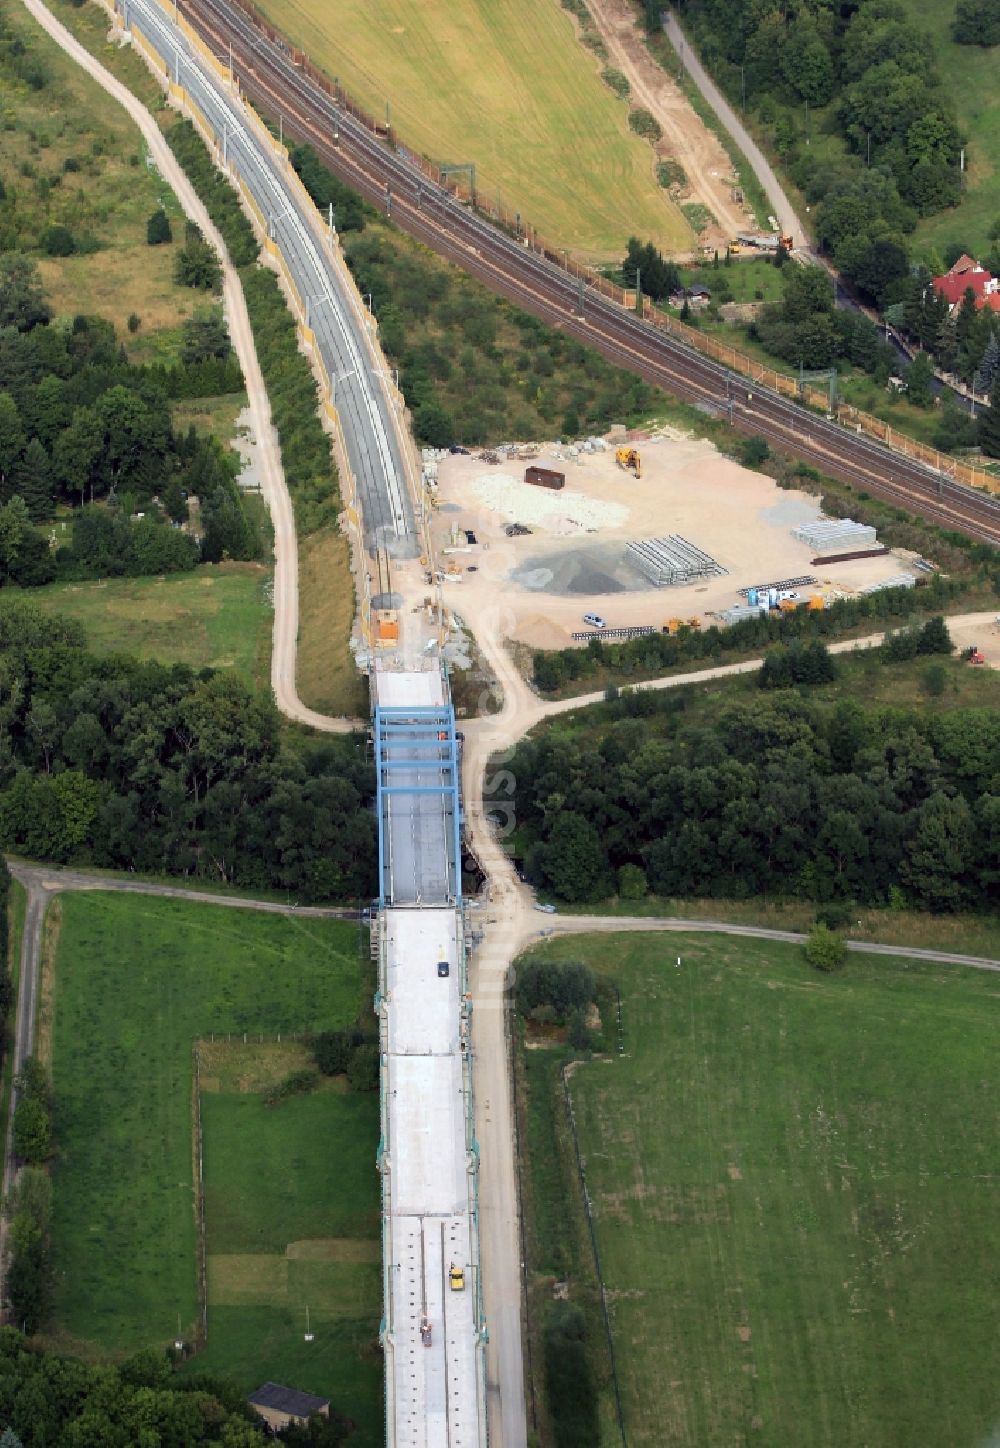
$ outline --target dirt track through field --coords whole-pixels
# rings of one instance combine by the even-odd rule
[[[701,244],[720,248],[749,222],[746,212],[732,194],[735,181],[732,163],[718,138],[703,123],[675,81],[659,66],[648,51],[639,32],[633,8],[624,0],[588,0],[588,7],[609,53],[610,64],[628,78],[634,103],[651,111],[663,130],[663,138],[654,148],[659,159],[675,159],[683,168],[688,182],[681,199],[705,205],[716,220],[701,236]]]

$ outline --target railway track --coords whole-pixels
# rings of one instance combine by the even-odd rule
[[[430,182],[416,166],[336,102],[294,65],[289,51],[270,39],[247,13],[224,0],[185,0],[184,14],[221,58],[230,55],[244,92],[266,115],[281,116],[286,134],[311,143],[331,171],[381,209],[406,231],[505,297],[602,352],[610,360],[685,400],[728,419],[738,431],[761,437],[838,479],[977,540],[1000,545],[1000,499],[967,487],[790,400],[753,384],[607,299],[516,239],[490,224],[448,192]]]

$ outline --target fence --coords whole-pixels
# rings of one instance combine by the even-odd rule
[[[400,145],[393,127],[379,122],[349,96],[339,81],[333,81],[267,21],[251,0],[233,0],[258,29],[290,57],[302,74],[344,111],[393,148],[434,185],[468,201],[477,212],[523,242],[528,249],[566,271],[584,286],[629,310],[637,310],[636,291],[622,288],[571,257],[566,249],[551,244],[521,214],[493,204],[475,191],[471,172],[464,187],[431,160]],[[798,379],[763,364],[731,346],[661,312],[646,296],[641,299],[641,318],[744,377],[789,398],[799,398],[810,407],[827,413],[830,402],[826,391],[800,383]],[[843,402],[837,408],[837,419],[858,433],[872,437],[900,453],[970,487],[1000,493],[1000,478],[920,443],[886,421]]]
[[[356,547],[352,548],[359,599],[359,619],[362,638],[367,649],[373,647],[370,577],[363,561],[365,554],[357,485],[350,463],[335,397],[335,389],[310,326],[308,309],[280,248],[271,234],[273,226],[228,158],[228,146],[177,76],[171,80],[169,65],[136,27],[133,17],[131,39],[176,106],[184,110],[212,150],[217,164],[238,192],[263,249],[264,256],[277,273],[293,311],[300,344],[309,357],[320,389],[321,417],[331,434],[340,477],[344,512],[349,529],[354,530]],[[324,225],[314,203],[290,162],[287,148],[272,134],[256,111],[239,93],[238,82],[187,21],[164,0],[158,1],[214,76],[238,95],[246,118],[259,141],[271,150],[281,163],[287,186],[297,199],[307,223],[322,242],[342,290],[361,325],[372,354],[373,370],[379,375],[393,410],[402,415],[406,402],[391,376],[377,343],[377,321],[365,307],[331,229]],[[428,513],[415,446],[407,428],[397,429],[406,482],[421,532],[424,557],[431,559]]]

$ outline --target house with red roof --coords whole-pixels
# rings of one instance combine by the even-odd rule
[[[992,311],[1000,311],[1000,279],[996,278],[971,257],[963,253],[946,274],[933,278],[933,287],[936,294],[946,300],[951,313],[961,304],[970,289],[973,294],[977,311],[987,307]]]

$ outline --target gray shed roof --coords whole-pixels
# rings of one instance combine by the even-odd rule
[[[262,1386],[249,1396],[248,1401],[251,1405],[287,1413],[296,1417],[307,1418],[329,1407],[329,1400],[309,1393],[268,1382]]]

